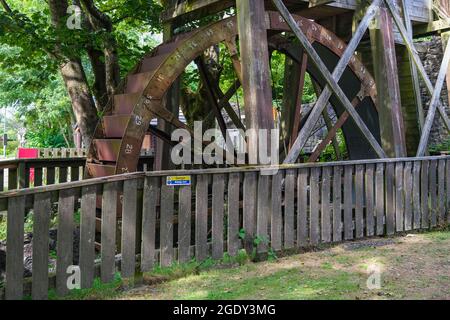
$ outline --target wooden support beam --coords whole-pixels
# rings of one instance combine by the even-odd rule
[[[289,150],[295,142],[295,138],[297,137],[300,130],[301,117],[302,107],[302,99],[305,81],[307,65],[308,63],[308,57],[306,53],[303,53],[299,72],[300,72],[300,76],[298,84],[298,90],[296,100],[294,120],[292,128],[291,138],[289,144]]]
[[[215,116],[221,130],[223,138],[226,144],[229,151],[234,150],[234,145],[233,147],[232,141],[227,131],[227,126],[221,112],[221,108],[218,103],[218,98],[213,88],[212,80],[210,75],[208,71],[202,58],[200,58],[195,60],[198,67],[200,75],[201,80],[206,88],[208,99],[215,114]]]
[[[236,74],[241,84],[242,83],[243,83],[242,71],[242,67],[238,50],[236,40],[238,39],[234,38],[232,39],[224,42],[227,47],[233,64],[233,66]]]
[[[411,73],[413,85],[414,95],[416,104],[416,108],[419,126],[421,132],[424,124],[424,113],[422,101],[421,96],[421,90],[420,85],[417,68],[414,63],[413,58],[409,57]],[[402,8],[405,25],[408,32],[411,38],[413,37],[413,29],[412,22],[410,16],[410,6],[408,5],[406,0],[401,0],[401,4]]]
[[[327,68],[302,31],[297,25],[295,21],[281,0],[272,0],[284,19],[297,37],[311,60],[319,70],[327,83],[327,85],[318,100],[307,122],[301,131],[290,152],[283,163],[295,163],[298,157],[317,121],[321,115],[333,92],[351,116],[358,127],[366,137],[370,145],[380,158],[387,156],[377,141],[365,124],[337,83],[344,72],[358,45],[368,27],[369,23],[375,15],[381,1],[375,0],[367,11],[366,15],[361,22],[354,36],[348,45],[341,59],[335,69],[332,75]]]
[[[166,170],[174,168],[170,159],[171,146],[163,142],[163,140],[159,140],[156,145],[156,150],[154,168],[156,170]],[[164,107],[178,118],[179,112],[180,97],[181,89],[181,83],[179,79],[177,79],[168,91],[164,99]],[[166,23],[163,27],[163,41],[169,41],[173,36],[174,30],[176,26],[174,23]],[[167,133],[171,133],[172,129],[171,125],[164,120],[158,119],[158,129]],[[170,3],[174,3],[177,1],[171,0]]]
[[[236,4],[242,68],[242,84],[244,92],[246,123],[247,129],[273,129],[274,125],[272,101],[272,93],[268,47],[266,24],[265,5],[264,0],[237,0]],[[258,143],[256,137],[249,138],[250,153]]]
[[[407,156],[405,135],[401,102],[397,63],[392,20],[387,9],[383,7],[379,9],[379,13],[376,24],[372,24],[370,31],[375,80],[377,85],[377,99],[381,138],[383,149],[389,157],[394,157],[398,158]]]
[[[395,23],[398,28],[412,58],[417,68],[420,75],[423,79],[430,94],[433,95],[434,93],[434,88],[432,83],[429,78],[418,54],[414,46],[412,39],[409,35],[401,19],[397,13],[394,5],[391,0],[384,0],[393,18]],[[448,130],[450,130],[450,120],[447,114],[445,109],[439,100],[437,106],[440,114]]]

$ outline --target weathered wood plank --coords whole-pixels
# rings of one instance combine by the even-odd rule
[[[409,231],[412,230],[413,226],[413,183],[412,162],[406,162],[404,168],[404,223],[405,231]]]
[[[247,253],[251,254],[253,250],[253,243],[256,232],[256,211],[257,205],[256,201],[257,195],[257,174],[254,172],[250,172],[244,174],[243,191],[243,227],[245,231],[245,235],[244,246],[247,251]],[[279,213],[281,216],[281,201],[280,206]],[[281,244],[281,238],[280,241]]]
[[[119,184],[120,183],[114,182],[105,184],[103,188],[101,222],[101,278],[102,282],[106,283],[110,282],[114,279],[115,269],[116,241],[117,211]]]
[[[353,231],[353,166],[345,166],[344,169],[344,240],[350,240],[354,238]]]
[[[161,187],[161,195],[160,218],[160,262],[161,266],[166,267],[170,266],[173,262],[173,229],[174,207],[174,187],[170,186],[167,186],[166,181],[163,181]],[[196,245],[200,247],[200,246],[196,240]],[[199,197],[197,189],[197,198]]]
[[[138,201],[138,180],[136,179],[124,181],[123,192],[122,217],[122,225],[121,248],[122,253],[121,268],[121,276],[124,278],[130,278],[134,277],[136,270],[136,239],[138,207],[137,205]]]
[[[395,181],[395,165],[391,163],[386,164],[386,170],[385,175],[386,175],[385,179],[386,203],[386,235],[393,235],[395,232],[395,189],[394,185]]]
[[[235,173],[229,175],[228,188],[228,253],[231,257],[237,255],[239,248],[239,241],[240,243],[239,234],[239,205],[240,183],[240,175]]]
[[[450,160],[447,160],[446,163],[446,208],[447,222],[450,223]]]
[[[445,167],[446,165],[444,160],[439,160],[438,169],[438,224],[442,226],[445,222],[445,171]]]
[[[333,242],[338,242],[342,240],[342,181],[342,167],[336,165],[333,170]]]
[[[401,232],[404,231],[404,174],[404,170],[403,163],[397,163],[395,166],[395,215],[396,221],[395,223],[397,232]]]
[[[180,263],[185,263],[191,260],[190,252],[189,250],[191,242],[191,229],[192,207],[192,191],[191,186],[184,186],[180,187],[179,194],[179,201],[178,224],[178,259]],[[214,220],[214,216],[216,208],[213,207],[213,222]],[[213,223],[213,239],[215,229]],[[223,213],[222,215],[222,226],[223,224]]]
[[[208,254],[207,241],[208,211],[208,175],[197,175],[196,191],[195,224],[195,233],[196,257],[197,261],[202,261],[206,259]]]
[[[375,201],[376,223],[376,235],[384,235],[384,231],[385,229],[384,225],[385,215],[385,203],[384,180],[384,164],[377,164],[376,168],[375,189]]]
[[[426,230],[429,226],[429,197],[428,193],[429,183],[429,161],[423,161],[422,163],[421,174],[421,227]]]
[[[295,243],[295,229],[294,225],[295,197],[295,185],[297,170],[286,170],[285,181],[284,206],[284,249],[290,249],[294,247]]]
[[[144,182],[143,205],[142,235],[141,256],[141,272],[150,272],[155,265],[156,255],[156,214],[157,202],[160,192],[161,179],[158,177],[147,177]]]
[[[224,234],[223,221],[225,206],[225,176],[222,174],[216,174],[213,176],[212,197],[212,255],[213,259],[221,259],[223,256],[223,238]]]
[[[48,284],[49,268],[48,264],[49,258],[49,231],[51,211],[51,194],[37,194],[34,199],[33,228],[33,237],[32,241],[33,245],[32,267],[33,271],[32,276],[32,296],[33,300],[45,300],[48,296]]]
[[[298,171],[297,188],[297,247],[305,247],[308,243],[308,194],[307,190],[308,182],[308,169],[302,169]]]
[[[430,216],[430,226],[432,227],[436,227],[437,223],[437,207],[438,203],[437,198],[437,161],[431,161],[429,167],[429,182],[430,212],[429,210]]]
[[[365,183],[365,189],[366,221],[366,236],[373,236],[375,233],[374,227],[375,225],[375,221],[374,192],[374,173],[375,167],[371,164],[367,165],[366,164]]]
[[[364,192],[364,166],[360,165],[355,167],[355,238],[362,238],[364,235],[364,216],[363,212]]]
[[[277,251],[282,249],[282,240],[283,238],[282,233],[283,228],[282,223],[283,223],[282,214],[282,185],[284,172],[280,170],[277,174],[272,177],[272,200],[271,227],[271,246],[273,250]]]
[[[73,243],[74,221],[74,204],[75,199],[73,190],[61,190],[59,195],[58,208],[58,222],[57,245],[57,255],[56,278],[56,291],[59,296],[65,296],[69,291],[67,284],[68,277],[67,270],[73,263]]]
[[[319,206],[320,202],[319,193],[320,192],[319,188],[319,184],[320,168],[311,168],[310,185],[310,241],[311,245],[316,245],[319,243],[320,237],[319,212]]]
[[[322,170],[322,179],[321,202],[321,236],[322,242],[326,243],[331,242],[332,238],[331,221],[331,205],[330,200],[331,192],[331,173],[332,167],[324,167]]]
[[[8,199],[7,232],[6,270],[6,285],[5,296],[7,300],[19,300],[23,298],[23,272],[24,268],[23,259],[24,228],[25,206],[25,197],[13,197]]]
[[[96,217],[97,186],[89,186],[82,188],[81,212],[80,223],[80,232],[79,261],[81,276],[81,288],[90,288],[93,284],[95,267],[94,263],[95,257],[95,239]]]
[[[257,247],[257,252],[262,253],[267,252],[268,228],[268,222],[270,210],[270,204],[271,200],[270,191],[270,177],[266,175],[261,175],[261,173],[258,177],[258,184],[257,207],[257,227],[256,234],[260,239],[264,239],[266,241],[260,241]]]
[[[413,204],[413,229],[420,229],[421,227],[421,168],[422,164],[419,160],[414,162],[413,171],[413,194],[412,192],[413,200],[412,198]]]

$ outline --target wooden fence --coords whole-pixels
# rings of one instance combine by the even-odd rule
[[[63,158],[54,158],[18,159],[0,160],[0,191],[19,189],[49,185],[82,180],[86,160],[85,157]],[[142,155],[139,159],[139,170],[146,171],[153,169],[153,155]]]
[[[21,299],[24,293],[23,260],[24,216],[32,210],[34,219],[32,297],[36,299],[47,299],[49,283],[48,256],[50,211],[57,203],[58,217],[56,289],[58,295],[68,294],[66,269],[73,264],[74,207],[81,207],[79,266],[81,270],[81,286],[86,289],[92,286],[96,268],[103,282],[113,281],[118,259],[122,278],[132,280],[136,272],[147,272],[157,265],[168,266],[176,262],[183,263],[195,258],[200,261],[210,257],[221,259],[225,252],[234,257],[240,248],[253,249],[254,239],[260,239],[257,249],[259,253],[300,248],[373,236],[392,235],[398,232],[432,228],[448,222],[450,205],[450,157],[429,157],[425,158],[393,159],[281,166],[275,175],[267,175],[276,168],[259,167],[163,172],[143,172],[0,193],[0,209],[8,211],[5,297],[9,299]],[[98,203],[102,203],[101,224],[101,252],[95,252],[95,228]],[[192,186],[169,187],[166,182],[167,176],[191,176]],[[121,214],[121,233],[117,236],[116,221]],[[115,244],[120,238],[120,246]]]

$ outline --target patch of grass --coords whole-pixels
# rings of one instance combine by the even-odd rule
[[[450,234],[449,230],[444,230],[442,231],[437,231],[430,233],[424,233],[425,238],[430,239],[428,240],[443,242],[441,241],[446,241],[450,240]]]
[[[71,291],[67,296],[63,297],[57,297],[55,289],[49,290],[49,300],[100,300],[111,299],[117,296],[121,293],[122,285],[122,279],[119,273],[116,273],[114,280],[110,283],[106,284],[102,283],[100,279],[96,278],[94,281],[93,287],[89,289],[76,289]]]
[[[206,299],[211,300],[260,299],[346,299],[348,293],[353,292],[359,288],[360,281],[356,279],[349,273],[337,270],[328,270],[326,275],[319,277],[315,276],[311,277],[308,273],[302,272],[297,268],[284,269],[273,273],[263,274],[247,271],[247,265],[236,269],[224,270],[212,270],[206,273],[191,276],[166,283],[159,288],[163,299]],[[150,296],[144,297],[139,298],[151,298]]]

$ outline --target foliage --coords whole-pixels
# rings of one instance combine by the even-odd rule
[[[320,162],[323,162],[336,161],[340,159],[337,159],[335,151],[332,143],[329,143],[325,149],[322,153],[320,157]],[[343,132],[340,128],[337,132],[336,137],[337,141],[338,141],[340,153],[343,159],[349,158],[348,157],[348,153],[344,136]]]
[[[447,138],[446,140],[438,144],[434,144],[429,147],[429,149],[430,153],[434,154],[438,154],[442,152],[450,152],[450,138]]]
[[[87,46],[100,50],[102,41],[108,35],[105,30],[91,31],[84,28],[80,30],[71,30],[67,28],[55,29],[50,22],[49,7],[40,0],[6,0],[13,11],[13,16],[0,7],[0,107],[13,105],[18,101],[17,119],[27,130],[27,147],[73,147],[72,128],[75,122],[70,100],[66,88],[58,71],[59,65],[65,60],[60,56],[81,57],[91,89],[94,83],[94,75],[86,51]],[[123,76],[135,65],[138,60],[156,44],[153,34],[161,31],[159,17],[162,7],[154,0],[101,0],[95,3],[101,11],[108,15],[114,26],[112,35],[116,39],[120,68]],[[56,54],[54,49],[57,42],[61,54]],[[83,19],[87,18],[83,13]]]

